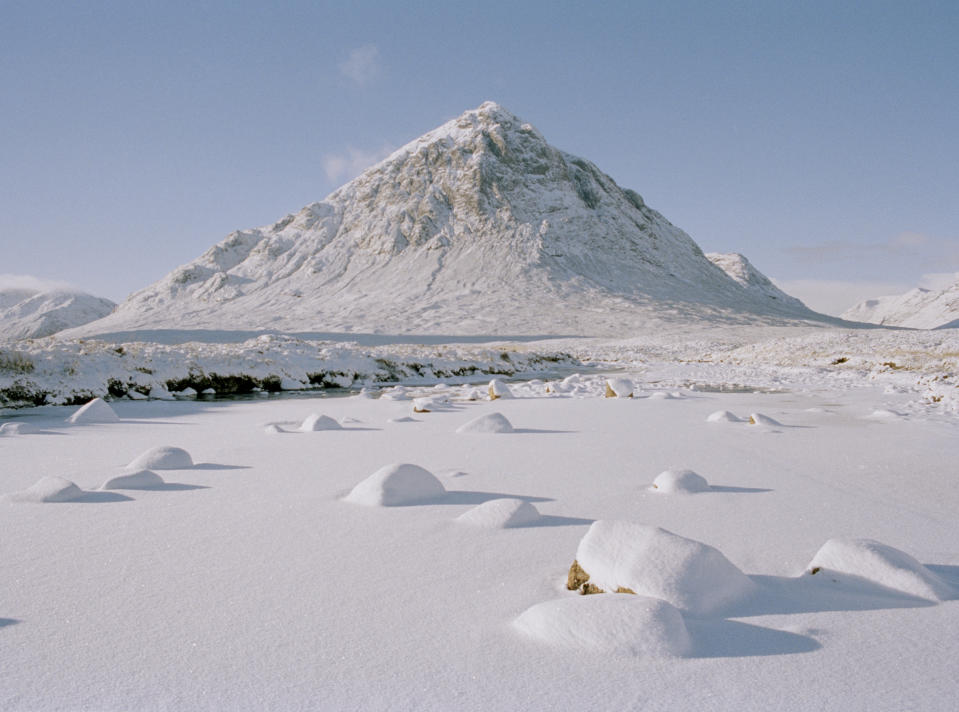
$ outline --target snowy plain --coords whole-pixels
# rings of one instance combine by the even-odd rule
[[[605,398],[607,377],[595,373],[553,381],[514,381],[492,390],[505,394],[490,403],[486,385],[418,385],[341,398],[260,397],[252,400],[112,401],[118,422],[67,424],[76,407],[49,406],[7,412],[2,422],[33,426],[0,434],[0,493],[22,493],[46,476],[64,477],[83,490],[76,501],[35,503],[8,496],[1,502],[0,707],[11,710],[98,709],[475,710],[528,709],[949,710],[954,709],[959,603],[959,491],[956,487],[959,421],[946,400],[925,399],[915,370],[757,367],[744,348],[721,363],[652,363],[615,373],[635,386],[632,398]],[[662,589],[673,601],[626,593],[581,594],[567,589],[567,572],[595,521],[666,529],[679,537],[649,536],[654,548],[630,553],[631,540],[611,540],[632,557],[651,556],[656,582],[679,566],[685,539],[713,548],[749,581],[716,607],[684,610],[683,596],[706,595],[723,581],[677,577]],[[158,446],[182,448],[193,458],[191,467],[153,470],[163,481],[133,478],[147,489],[99,489]],[[373,477],[427,495],[400,506],[375,506],[350,492]],[[709,482],[705,491],[658,491],[650,486],[662,472],[687,469]],[[472,420],[497,412],[513,432],[456,431]],[[413,479],[390,479],[381,470],[400,462],[416,465],[439,482]],[[910,555],[876,564],[862,538]],[[299,429],[315,413],[335,419],[342,427],[318,431]],[[920,574],[936,586],[902,590]],[[910,556],[921,562],[919,574],[902,568]],[[725,409],[738,420],[709,417]]]

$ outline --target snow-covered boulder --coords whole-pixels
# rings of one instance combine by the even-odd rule
[[[753,413],[749,415],[748,422],[751,425],[755,425],[769,427],[774,427],[781,426],[781,423],[770,417],[760,413]]]
[[[956,589],[907,553],[873,540],[853,538],[836,538],[826,542],[814,556],[807,570],[812,574],[818,574],[823,571],[860,577],[889,588],[922,598],[933,600],[948,600],[957,597]]]
[[[148,450],[130,462],[126,469],[131,471],[163,469],[187,469],[193,467],[193,460],[189,453],[182,448],[169,446],[158,446]]]
[[[611,378],[606,380],[605,385],[605,398],[632,398],[634,393],[634,385],[631,380],[624,378]]]
[[[309,388],[309,384],[301,380],[285,376],[280,378],[280,389],[284,391],[290,391],[303,390]]]
[[[445,487],[433,474],[423,468],[413,464],[392,464],[381,468],[354,487],[344,500],[354,503],[369,506],[398,506],[419,503],[438,499],[446,493]]]
[[[510,433],[515,430],[509,420],[501,412],[494,412],[479,416],[458,427],[456,433]]]
[[[314,413],[305,418],[298,429],[302,432],[313,432],[331,430],[341,430],[343,426],[337,421],[329,416]]]
[[[149,398],[157,400],[174,400],[175,396],[167,389],[166,385],[160,382],[155,382],[150,386]]]
[[[513,394],[509,387],[499,379],[492,379],[488,385],[488,395],[490,400],[495,400],[501,398],[513,398]]]
[[[694,614],[712,613],[745,598],[754,591],[754,583],[715,548],[656,527],[626,521],[600,520],[593,523],[579,544],[567,586],[585,592],[623,592],[659,598]]]
[[[541,516],[535,506],[524,500],[513,498],[500,498],[487,501],[469,510],[455,520],[460,523],[483,528],[497,529],[528,526],[540,520]]]
[[[86,494],[73,482],[64,478],[53,476],[45,476],[29,488],[6,496],[7,501],[43,503],[76,501]]]
[[[0,425],[0,436],[8,436],[30,434],[38,432],[38,430],[33,424],[22,422],[7,422]]]
[[[744,420],[727,410],[720,410],[712,413],[706,418],[707,422],[715,423],[732,422],[738,423]]]
[[[413,399],[412,409],[414,413],[430,413],[437,409],[441,404],[431,397],[420,397]]]
[[[183,398],[195,398],[197,395],[197,391],[193,388],[188,386],[183,389],[172,394],[176,397]]]
[[[206,388],[200,391],[200,395],[208,397],[216,396],[216,390],[211,387]]]
[[[158,475],[152,471],[147,469],[143,469],[131,473],[118,475],[109,479],[101,485],[100,490],[127,489],[149,489],[164,485],[164,480]]]
[[[133,400],[137,401],[142,400],[148,400],[149,396],[145,395],[137,390],[131,389],[127,391],[126,396],[129,400]]]
[[[275,423],[271,423],[264,426],[264,432],[268,434],[277,434],[287,432]]]
[[[683,493],[688,494],[709,491],[710,487],[706,479],[692,470],[684,469],[670,469],[659,474],[655,479],[650,489],[655,492],[670,494],[675,493]]]
[[[381,393],[380,398],[384,400],[393,400],[397,401],[410,399],[409,394],[406,388],[402,386],[395,386],[395,387],[384,389]]]
[[[69,417],[66,421],[72,424],[83,424],[112,423],[120,421],[119,417],[110,405],[101,398],[95,398],[87,403]]]
[[[561,598],[538,604],[528,609],[513,622],[513,627],[528,637],[553,646],[587,654],[612,654],[649,657],[683,657],[692,651],[692,642],[681,612],[668,602],[653,597],[612,595]]]

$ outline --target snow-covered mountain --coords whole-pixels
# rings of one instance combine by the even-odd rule
[[[806,309],[805,305],[798,299],[787,294],[780,289],[767,277],[758,270],[752,264],[744,255],[737,253],[707,253],[706,257],[714,264],[721,268],[728,276],[761,299],[768,299],[795,309]]]
[[[768,281],[742,259],[736,279],[712,263],[689,236],[647,205],[637,193],[623,189],[591,163],[551,147],[534,127],[489,101],[413,141],[324,199],[265,227],[235,232],[192,262],[129,297],[110,317],[67,334],[86,335],[136,329],[225,329],[471,335],[543,334],[622,335],[663,322],[765,323],[825,319],[777,290],[760,286]]]
[[[82,292],[62,289],[43,291],[23,289],[0,290],[0,341],[11,341],[20,339],[45,337],[69,328],[80,326],[99,319],[111,313],[116,306],[114,302]]]
[[[922,329],[945,328],[959,328],[959,277],[956,282],[942,290],[935,290],[916,288],[901,295],[885,296],[866,300],[854,306],[842,314],[842,319],[892,326],[899,326]]]

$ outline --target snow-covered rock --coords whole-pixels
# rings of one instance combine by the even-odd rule
[[[506,399],[513,398],[513,393],[509,387],[499,379],[492,379],[488,385],[488,395],[490,400],[494,400],[502,398]]]
[[[774,427],[781,426],[781,423],[770,417],[760,413],[751,413],[748,418],[748,424],[752,425],[770,427]]]
[[[499,498],[487,501],[471,509],[458,517],[456,521],[460,523],[483,528],[497,529],[528,526],[540,520],[541,516],[535,506],[524,500],[513,498]]]
[[[847,320],[891,326],[897,326],[921,329],[950,328],[959,327],[959,274],[957,281],[943,290],[935,290],[916,288],[901,295],[885,296],[865,300],[845,311],[840,317]]]
[[[509,420],[502,413],[494,412],[479,416],[458,427],[456,433],[510,433],[515,430]]]
[[[383,467],[355,486],[345,498],[345,501],[368,506],[399,506],[420,503],[438,499],[446,493],[445,487],[433,474],[421,467],[413,464],[391,464]]]
[[[634,384],[630,379],[620,377],[607,379],[605,385],[605,397],[609,398],[613,397],[622,398],[632,398],[634,393]]]
[[[238,231],[154,284],[132,294],[110,317],[67,332],[70,337],[140,329],[232,329],[390,333],[623,335],[654,324],[696,321],[769,323],[771,319],[827,319],[769,290],[756,288],[756,278],[736,280],[708,259],[690,237],[646,204],[636,192],[622,188],[590,162],[551,147],[537,129],[495,103],[487,102],[414,140],[327,197],[267,226]]]
[[[338,421],[326,415],[313,413],[303,420],[298,429],[302,432],[311,432],[331,430],[341,430],[342,426]]]
[[[715,423],[732,422],[736,423],[745,421],[728,410],[720,410],[712,413],[706,418],[707,422]]]
[[[684,493],[688,494],[709,491],[710,487],[707,480],[696,472],[686,469],[670,469],[659,474],[655,479],[651,487],[651,491],[668,494],[675,493]]]
[[[152,471],[147,469],[137,470],[137,471],[112,477],[102,484],[100,490],[128,489],[148,489],[158,487],[164,485],[164,479]]]
[[[16,290],[5,290],[5,298],[0,298],[0,342],[31,338],[42,338],[72,327],[77,327],[102,318],[111,313],[117,305],[112,301],[74,290],[57,289],[48,291]],[[22,298],[14,302],[18,296]]]
[[[526,610],[513,622],[513,626],[524,635],[549,645],[589,655],[607,655],[612,654],[648,657],[680,657],[688,655],[692,650],[692,642],[681,612],[666,601],[646,596],[612,595],[561,598],[538,604]]]
[[[83,497],[85,493],[73,482],[64,478],[53,476],[45,476],[32,486],[22,491],[6,495],[7,501],[41,503],[74,501]]]
[[[132,471],[162,469],[187,469],[193,467],[193,460],[189,453],[182,448],[170,446],[158,446],[148,450],[130,462],[126,469]]]
[[[933,600],[949,600],[955,598],[959,592],[940,577],[905,552],[870,539],[846,538],[835,538],[826,542],[814,556],[806,570],[815,575],[821,572],[845,574],[861,577],[883,586],[922,598]]]
[[[747,597],[754,591],[754,583],[715,548],[656,527],[627,521],[600,520],[593,523],[579,544],[574,565],[587,575],[589,584],[605,592],[627,591],[639,595],[663,599],[683,610],[696,614],[712,613]]]
[[[119,417],[110,405],[101,398],[95,398],[84,405],[69,417],[66,421],[72,424],[83,424],[114,423],[120,421]]]

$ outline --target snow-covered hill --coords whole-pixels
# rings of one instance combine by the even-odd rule
[[[43,291],[20,289],[0,290],[0,341],[10,341],[28,338],[39,338],[51,335],[67,328],[76,327],[101,318],[111,313],[116,306],[114,302],[82,292],[62,289]]]
[[[959,278],[955,283],[942,290],[932,290],[921,288],[916,288],[902,295],[886,296],[866,300],[854,306],[842,314],[843,319],[890,326],[899,326],[923,329],[959,327]]]
[[[762,300],[767,299],[782,304],[787,307],[799,310],[808,309],[800,300],[787,294],[780,289],[767,277],[758,270],[752,264],[744,255],[737,253],[707,253],[706,256],[711,262],[719,267],[730,277]]]
[[[691,238],[650,207],[633,191],[623,189],[589,162],[553,148],[533,126],[489,101],[408,144],[326,198],[265,227],[235,232],[194,261],[131,296],[111,317],[67,334],[77,336],[143,328],[252,329],[438,334],[543,334],[622,335],[656,323],[695,320],[731,323],[781,322],[793,319],[825,319],[793,301],[733,279],[707,259]]]

